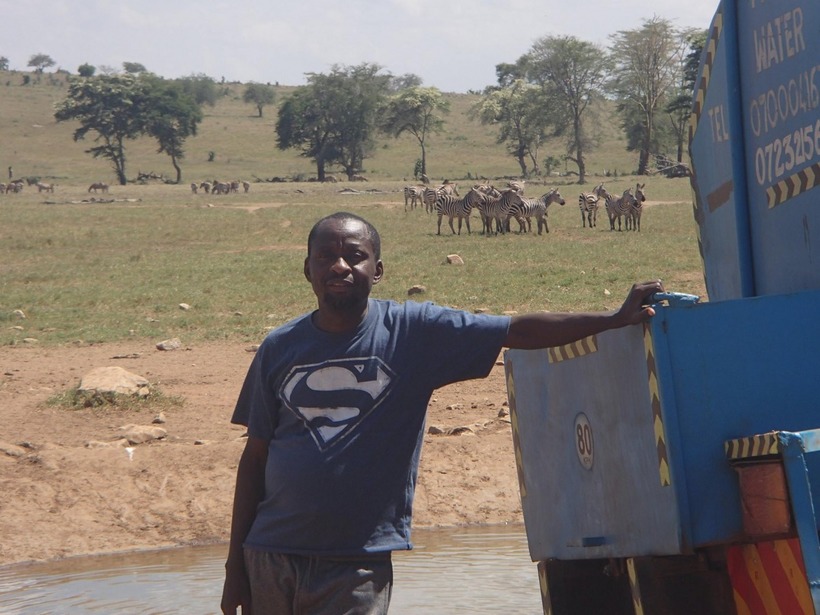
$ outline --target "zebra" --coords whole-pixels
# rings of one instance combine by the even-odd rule
[[[435,202],[435,207],[438,214],[437,227],[437,234],[440,234],[440,230],[442,219],[445,214],[448,218],[448,222],[452,232],[456,234],[453,223],[453,218],[458,217],[458,234],[460,235],[462,224],[462,219],[466,224],[468,234],[472,234],[469,221],[472,208],[480,205],[487,198],[484,194],[472,188],[462,199],[452,195],[441,193],[437,198]]]
[[[525,180],[509,180],[508,183],[508,187],[516,192],[523,197],[524,191]]]
[[[499,232],[504,233],[506,228],[506,224],[513,208],[520,206],[523,202],[519,194],[514,189],[508,189],[502,192],[492,188],[493,194],[485,194],[486,199],[483,204],[477,205],[482,217],[484,228],[484,232],[488,235],[493,232],[493,221],[495,221],[495,235]]]
[[[409,185],[404,187],[405,213],[408,209],[408,203],[410,206],[410,210],[415,209],[418,200],[423,202],[424,187],[422,186]]]
[[[635,196],[635,200],[628,215],[626,217],[626,230],[640,231],[640,220],[642,212],[642,203],[646,200],[644,190],[645,184],[636,183]]]
[[[547,209],[553,203],[557,203],[562,206],[565,205],[565,201],[557,188],[543,194],[539,199],[522,199],[522,204],[518,208],[519,216],[526,221],[527,231],[531,231],[531,219],[534,215],[537,220],[538,234],[542,235],[542,228],[547,233],[549,233],[547,222]]]
[[[628,188],[623,193],[621,197],[616,197],[610,194],[606,197],[606,209],[609,217],[610,225],[610,230],[615,230],[615,223],[616,217],[618,222],[618,230],[621,231],[621,217],[630,215],[632,207],[636,200],[632,193],[632,189]]]
[[[425,211],[428,213],[432,213],[435,208],[435,203],[440,194],[443,192],[438,188],[424,187],[422,194],[422,201],[425,207]]]
[[[583,228],[586,228],[588,222],[590,228],[596,227],[597,221],[597,214],[599,207],[599,200],[606,194],[608,194],[604,188],[604,184],[601,183],[593,189],[591,193],[582,192],[579,197],[579,207],[581,215]]]

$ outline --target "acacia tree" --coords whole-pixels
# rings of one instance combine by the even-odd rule
[[[449,112],[450,108],[449,102],[443,98],[442,93],[435,87],[425,88],[417,86],[401,90],[389,99],[383,111],[382,122],[382,129],[396,138],[406,132],[412,134],[418,142],[421,149],[421,162],[420,173],[426,176],[426,140],[428,135],[443,130],[444,121],[440,114],[445,114]]]
[[[497,126],[499,131],[497,138],[498,144],[506,144],[507,150],[518,162],[523,177],[528,177],[530,173],[528,162],[532,164],[532,172],[537,175],[540,171],[538,155],[541,144],[545,138],[546,130],[550,122],[548,112],[542,101],[540,88],[521,79],[515,79],[505,86],[489,88],[483,97],[471,107],[469,114],[483,124]]]
[[[203,119],[198,104],[177,85],[148,74],[140,77],[129,75],[105,75],[87,78],[70,77],[67,97],[56,105],[55,116],[57,121],[77,121],[81,124],[74,132],[74,141],[82,140],[89,134],[93,134],[96,145],[85,151],[92,155],[110,160],[120,185],[127,184],[125,143],[146,134],[158,140],[159,151],[169,155],[177,172],[177,182],[181,176],[178,160],[184,156],[183,145],[186,138],[196,133],[196,126]]]
[[[252,104],[257,108],[259,118],[263,118],[263,108],[274,103],[275,99],[275,92],[271,87],[263,84],[255,83],[249,83],[246,87],[243,94],[243,100],[245,103]]]
[[[0,70],[5,71],[9,70],[9,62],[8,58],[4,56],[0,56]]]
[[[33,67],[37,73],[42,73],[47,68],[54,66],[56,63],[49,55],[42,53],[38,53],[31,56],[28,63],[28,67]]]
[[[176,182],[181,183],[182,173],[178,162],[185,157],[184,146],[187,137],[196,135],[198,125],[203,119],[202,111],[193,98],[185,92],[179,84],[153,78],[147,91],[147,98],[144,107],[144,132],[158,141],[158,153],[167,153],[176,172]]]
[[[610,88],[618,101],[618,108],[621,113],[625,131],[630,141],[628,148],[639,151],[639,163],[637,174],[642,175],[648,172],[649,159],[656,141],[657,119],[658,112],[663,110],[665,102],[673,87],[680,50],[679,40],[680,36],[669,21],[656,16],[644,22],[640,29],[618,32],[612,36],[611,54],[615,65]]]
[[[140,111],[144,100],[144,90],[142,82],[130,75],[112,76],[103,75],[91,78],[70,78],[67,97],[56,105],[55,117],[58,122],[74,120],[80,123],[73,136],[75,141],[83,140],[90,133],[95,134],[94,142],[99,144],[85,150],[95,158],[101,157],[110,161],[120,184],[127,184],[126,173],[125,141],[135,139],[142,133],[144,124]]]
[[[377,129],[378,113],[387,94],[391,76],[387,74],[379,74],[381,67],[375,64],[364,63],[354,67],[334,66],[330,74],[308,74],[308,85],[302,86],[281,106],[277,123],[278,147],[282,149],[297,147],[302,149],[302,155],[315,160],[320,181],[325,178],[325,169],[328,164],[339,164],[350,179],[362,170],[363,160],[372,153],[374,134]]]
[[[593,103],[603,98],[603,90],[609,65],[605,52],[591,43],[569,36],[550,36],[537,40],[526,55],[526,61],[518,64],[524,66],[529,80],[539,84],[543,90],[544,98],[550,109],[555,136],[566,136],[567,158],[578,166],[579,184],[585,183],[586,169],[586,153],[592,150],[596,141],[588,132],[585,121]]]

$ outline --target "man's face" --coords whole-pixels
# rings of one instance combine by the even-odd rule
[[[382,262],[375,257],[373,246],[365,226],[359,220],[345,219],[330,219],[321,224],[314,237],[310,246],[309,255],[305,260],[304,269],[305,276],[311,283],[318,300],[320,309],[325,308],[338,312],[361,308],[365,306],[373,285],[380,281],[383,271]]]

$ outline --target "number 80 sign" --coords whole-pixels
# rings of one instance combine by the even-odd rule
[[[576,451],[580,462],[583,467],[588,470],[592,470],[594,455],[594,448],[592,430],[587,416],[583,413],[579,413],[575,418],[574,429],[576,447]]]

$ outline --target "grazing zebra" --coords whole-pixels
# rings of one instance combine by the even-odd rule
[[[646,200],[644,190],[645,184],[636,183],[635,200],[631,208],[630,212],[626,217],[626,230],[640,231],[640,222],[642,211],[642,203]]]
[[[513,208],[520,206],[523,202],[520,196],[515,190],[509,189],[502,192],[492,188],[493,194],[485,194],[485,201],[477,206],[482,217],[484,230],[485,234],[488,235],[493,232],[493,221],[495,221],[495,234],[504,233],[506,229],[506,224]]]
[[[411,210],[416,208],[418,202],[423,202],[423,197],[425,188],[422,186],[409,185],[404,187],[405,212],[407,212],[409,203]]]
[[[430,213],[434,212],[436,200],[442,192],[439,188],[435,188],[425,187],[422,194],[422,202],[424,203],[426,212]]]
[[[616,217],[618,222],[618,230],[621,231],[621,216],[627,216],[627,219],[631,213],[631,209],[636,200],[632,193],[632,189],[628,188],[623,193],[621,197],[616,197],[610,194],[606,200],[606,209],[609,217],[611,230],[615,230],[615,223]]]
[[[547,222],[547,209],[553,203],[557,203],[562,206],[565,205],[565,201],[556,188],[544,194],[539,199],[522,199],[522,205],[518,206],[517,211],[518,215],[526,221],[527,231],[531,232],[531,219],[534,215],[537,220],[538,234],[542,235],[542,229],[547,233],[549,233]],[[513,214],[515,216],[515,207]]]
[[[460,196],[458,191],[458,187],[456,183],[452,183],[448,180],[445,180],[443,184],[439,188],[443,193],[451,195]]]
[[[469,234],[471,234],[470,221],[470,217],[473,207],[477,207],[486,199],[486,195],[477,190],[471,189],[465,196],[461,198],[448,194],[441,194],[436,198],[435,205],[438,216],[437,223],[437,234],[440,234],[440,229],[443,216],[447,215],[449,225],[454,235],[456,232],[453,223],[454,218],[458,217],[458,234],[460,235],[462,224],[462,219],[465,223]]]
[[[581,215],[583,228],[586,228],[588,222],[590,228],[596,227],[597,221],[597,214],[599,207],[599,200],[606,194],[608,194],[604,188],[604,184],[601,183],[593,189],[591,193],[582,192],[579,197],[579,207]]]

